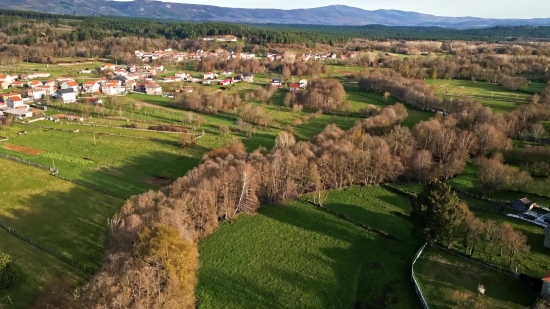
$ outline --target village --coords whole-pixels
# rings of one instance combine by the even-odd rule
[[[136,92],[156,96],[171,96],[162,87],[168,83],[185,82],[226,87],[238,82],[254,83],[254,74],[247,72],[238,72],[226,71],[197,73],[177,72],[170,76],[156,77],[166,70],[161,63],[191,61],[201,61],[209,57],[221,57],[225,59],[258,59],[255,54],[229,51],[220,48],[212,52],[200,50],[193,53],[174,51],[170,49],[158,50],[153,52],[135,51],[135,56],[142,64],[105,64],[98,68],[81,70],[77,72],[80,76],[101,75],[102,77],[95,79],[89,77],[81,83],[77,82],[78,78],[65,76],[52,77],[50,73],[44,72],[38,72],[27,74],[0,74],[0,88],[9,92],[0,94],[0,116],[7,115],[13,115],[20,119],[32,117],[31,105],[38,107],[39,103],[54,100],[64,104],[75,103],[79,101],[94,104],[103,104],[102,97],[111,96],[121,96],[131,92]],[[305,78],[297,82],[284,84],[282,78],[272,78],[270,84],[276,87],[285,89],[290,92],[296,92],[306,87],[308,82]],[[337,58],[335,53],[310,55],[306,54],[298,58],[299,61],[322,61]],[[282,60],[282,55],[267,53],[262,58],[268,61]],[[181,87],[174,92],[193,92],[193,87]],[[339,59],[344,59],[348,56],[342,54]]]

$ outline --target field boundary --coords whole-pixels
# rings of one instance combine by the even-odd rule
[[[344,220],[360,227],[366,230],[387,238],[392,239],[392,240],[404,243],[408,243],[408,242],[396,237],[392,235],[387,232],[373,228],[372,227],[361,222],[357,222],[353,220],[352,220],[344,213],[340,213],[315,203],[310,200],[307,200],[307,204],[308,203],[316,207],[340,218]]]
[[[51,175],[60,179],[71,182],[78,185],[83,186],[96,191],[115,197],[126,201],[127,197],[123,197],[110,192],[105,191],[83,183],[63,177],[58,175],[59,170],[56,168],[46,166],[28,161],[19,158],[6,155],[0,153],[0,158],[4,158],[18,163],[21,163],[32,166],[42,169],[50,171],[50,175]]]
[[[67,178],[64,177],[57,174],[52,174],[52,176],[53,176],[60,179],[71,182],[78,185],[83,186],[85,187],[96,191],[102,193],[118,198],[123,200],[127,200],[127,197],[123,197],[113,193],[105,191],[101,189],[82,183],[78,181]]]
[[[427,244],[427,241],[418,251],[415,256],[411,265],[411,282],[412,282],[415,289],[416,294],[417,294],[422,305],[424,309],[430,309],[430,308],[427,302],[415,277],[414,270],[414,266],[417,260],[421,255]]]
[[[0,157],[6,159],[16,162],[21,163],[32,166],[42,169],[50,171],[51,174],[57,174],[58,170],[57,168],[50,167],[39,164],[22,159],[8,155],[0,154]]]
[[[448,249],[442,246],[435,243],[434,242],[433,246],[439,249],[452,254],[459,257],[469,261],[485,267],[490,269],[495,270],[500,272],[514,277],[518,277],[520,273],[516,273],[510,270],[494,265],[484,262],[478,260],[467,256],[462,254],[457,251],[450,249]]]
[[[0,221],[0,227],[16,237],[49,254],[69,264],[79,270],[89,275],[93,275],[92,267],[86,267],[85,265],[73,260],[65,255],[50,248],[44,245],[43,245],[29,237],[23,235],[18,232],[12,228],[6,225]]]

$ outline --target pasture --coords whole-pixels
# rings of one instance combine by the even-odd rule
[[[430,307],[435,309],[466,308],[498,308],[517,309],[529,307],[533,304],[534,298],[527,288],[516,278],[506,274],[495,271],[435,248],[426,247],[423,253],[417,261],[414,268],[416,277],[419,282],[423,293]],[[480,284],[484,285],[486,291],[484,295],[479,295],[477,290]]]
[[[233,221],[223,223],[220,229],[200,243],[201,264],[197,294],[199,308],[350,308],[369,308],[383,304],[392,308],[420,308],[419,302],[410,286],[409,270],[412,259],[420,244],[415,241],[408,243],[400,243],[367,231],[336,216],[321,210],[306,202],[307,196],[299,200],[289,201],[281,205],[267,206],[256,215],[251,217],[242,216]],[[346,213],[349,218],[374,225],[378,222],[377,228],[383,228],[402,237],[410,237],[410,223],[405,219],[391,214],[390,210],[404,210],[410,207],[407,200],[379,187],[354,188],[331,192],[326,203],[327,207]],[[355,193],[370,197],[366,199],[356,198]]]
[[[503,113],[511,111],[523,104],[526,104],[532,95],[531,91],[538,90],[540,87],[536,85],[530,87],[523,91],[514,91],[508,90],[501,86],[482,81],[460,80],[426,80],[426,84],[432,85],[435,93],[445,97],[470,97],[491,108],[494,112]]]
[[[104,251],[104,238],[108,219],[118,212],[124,201],[96,191],[50,176],[48,171],[0,158],[0,177],[3,181],[0,190],[2,201],[0,205],[0,221],[5,225],[49,248],[93,269],[99,268]],[[0,228],[0,251],[11,255],[23,269],[23,277],[16,285],[0,292],[0,296],[9,295],[17,308],[27,308],[37,295],[40,288],[54,279],[61,277],[74,284],[82,282],[84,278],[82,273],[68,264],[16,237]]]

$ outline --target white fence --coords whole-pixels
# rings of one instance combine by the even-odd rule
[[[412,263],[411,270],[411,280],[414,286],[416,292],[421,302],[424,309],[430,309],[429,305],[428,305],[426,300],[423,295],[420,287],[415,277],[414,272],[414,265],[422,253],[427,244],[426,242],[419,250],[415,256]]]

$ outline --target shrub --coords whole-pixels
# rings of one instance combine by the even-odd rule
[[[190,134],[180,134],[178,138],[178,143],[183,147],[191,146],[195,144],[196,142],[195,136]]]
[[[0,289],[6,288],[12,284],[19,279],[21,270],[19,266],[15,264],[13,260],[9,255],[0,252]]]

